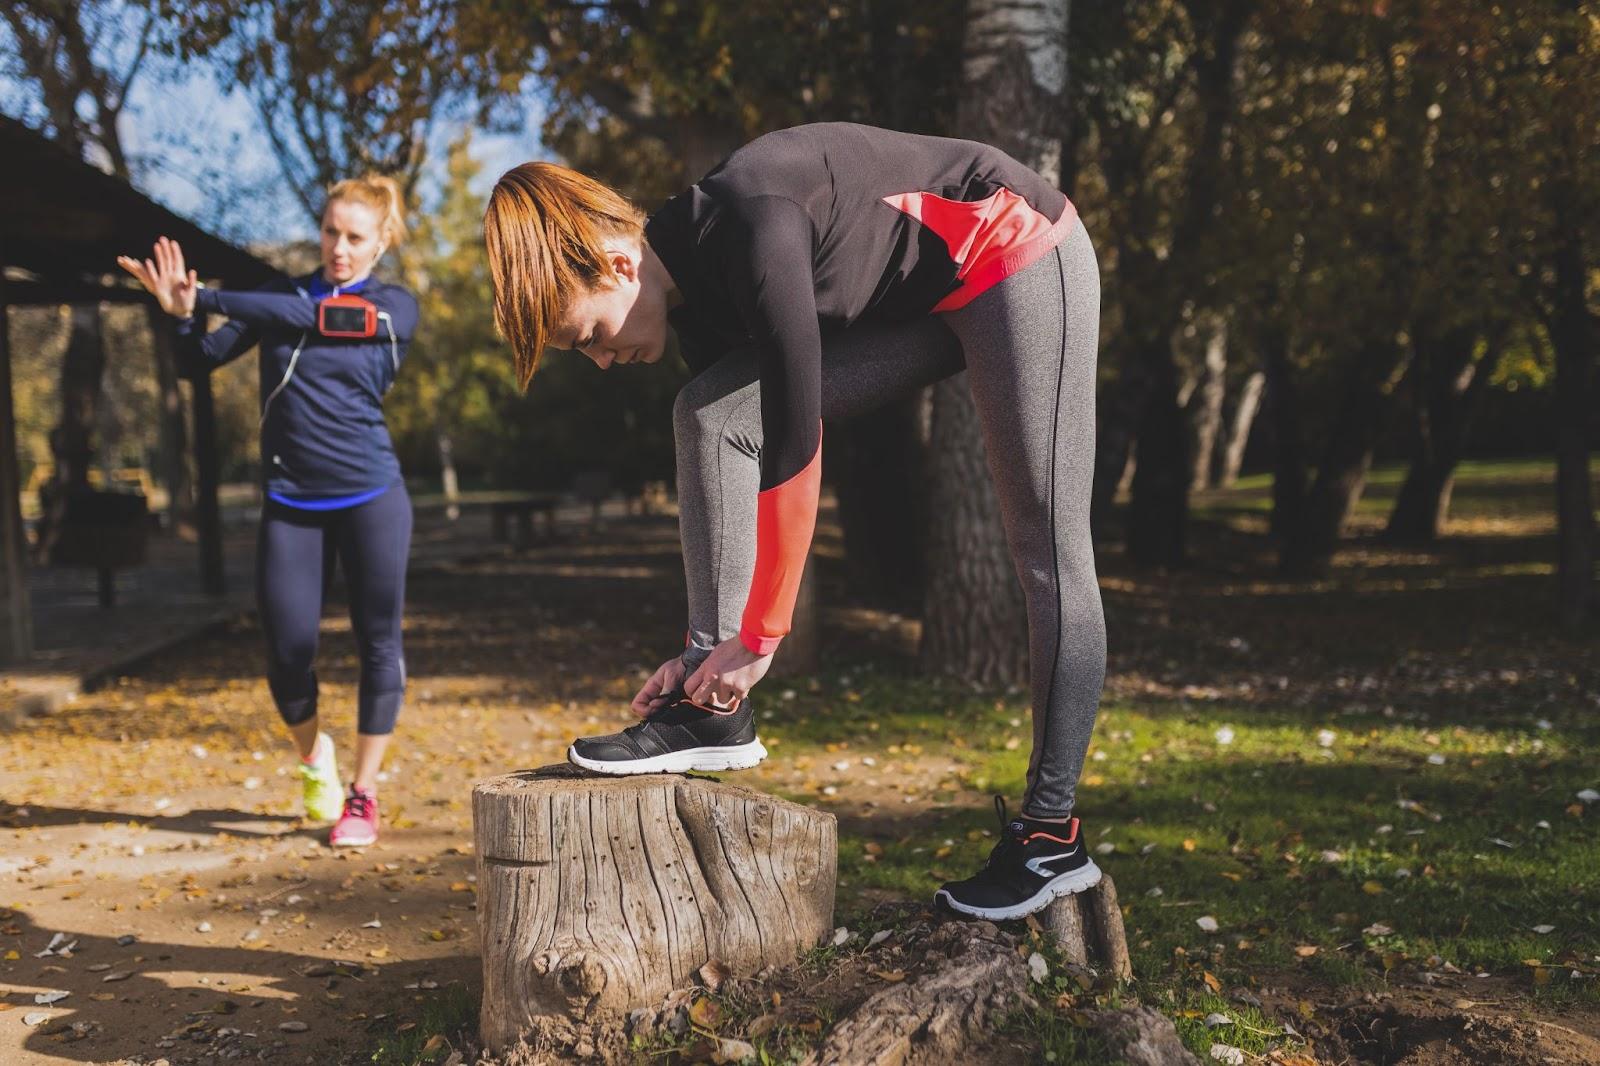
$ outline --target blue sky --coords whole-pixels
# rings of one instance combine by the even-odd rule
[[[121,121],[121,134],[142,191],[180,214],[229,239],[240,242],[271,242],[313,236],[313,229],[284,182],[260,119],[244,91],[223,89],[206,63],[183,64],[168,56],[150,56],[135,82]],[[529,91],[526,102],[528,117],[522,134],[475,133],[473,153],[484,165],[477,181],[484,196],[500,173],[518,162],[548,155],[538,138],[543,109],[535,92]],[[14,46],[7,31],[0,28],[0,111],[37,126],[42,118],[31,87],[15,76]],[[440,121],[431,133],[429,172],[425,174],[421,191],[424,206],[433,201],[443,172],[447,146],[462,133],[464,121]],[[114,53],[130,49],[135,33],[118,33],[105,46],[101,60],[120,70],[126,59]]]
[[[142,168],[142,190],[180,214],[216,228],[235,240],[272,241],[313,236],[314,232],[295,198],[288,192],[257,113],[242,90],[223,91],[207,68],[194,66],[177,83],[158,83],[154,78],[135,85],[121,131],[130,152],[150,163]],[[530,96],[528,121],[524,133],[513,135],[475,132],[472,153],[484,166],[476,182],[485,197],[498,175],[514,164],[547,155],[537,136],[541,117],[537,100]],[[218,218],[215,205],[208,202],[207,190],[229,182],[213,172],[224,159],[237,175],[237,187],[251,190],[250,200],[259,208],[240,218]],[[423,178],[423,203],[431,202],[442,178],[448,145],[462,133],[465,122],[440,122],[431,134],[429,172]]]

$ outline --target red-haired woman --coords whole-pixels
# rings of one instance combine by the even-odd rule
[[[187,375],[205,374],[260,346],[260,436],[266,495],[257,544],[257,597],[268,648],[268,681],[275,704],[297,747],[306,816],[313,821],[335,821],[328,841],[336,847],[374,844],[378,834],[377,777],[403,698],[406,679],[400,629],[413,513],[382,413],[383,396],[395,379],[418,320],[417,301],[403,288],[370,277],[379,258],[404,238],[404,204],[399,188],[390,177],[370,176],[336,183],[330,190],[320,225],[322,266],[316,273],[244,293],[200,287],[177,242],[160,238],[149,260],[118,259],[176,318]],[[341,785],[332,739],[319,729],[315,658],[323,599],[325,560],[336,552],[343,565],[361,660],[355,774],[347,794]],[[226,315],[228,323],[207,334],[202,315]]]
[[[939,889],[938,899],[961,913],[996,919],[1019,917],[1099,881],[1072,807],[1105,670],[1105,632],[1089,529],[1099,292],[1097,258],[1074,208],[1052,184],[991,146],[847,124],[818,124],[768,134],[746,146],[647,220],[615,191],[563,167],[530,162],[501,176],[484,219],[498,324],[513,347],[520,381],[526,386],[545,346],[578,349],[602,368],[661,359],[670,324],[695,375],[675,405],[678,487],[688,595],[689,647],[659,668],[633,701],[642,721],[612,736],[578,739],[568,754],[576,764],[608,773],[739,769],[764,758],[749,697],[787,629],[816,519],[824,419],[862,414],[965,368],[983,427],[992,478],[1029,611],[1034,739],[1021,811],[1011,819],[997,797],[1003,832],[983,871]]]

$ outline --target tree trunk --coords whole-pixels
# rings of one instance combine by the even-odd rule
[[[1460,460],[1472,414],[1497,359],[1498,349],[1494,344],[1477,363],[1473,361],[1479,333],[1474,329],[1457,331],[1437,340],[1420,331],[1415,338],[1413,363],[1409,373],[1414,409],[1411,431],[1411,462],[1386,526],[1385,539],[1398,544],[1422,546],[1434,543],[1441,534],[1448,512],[1454,472]]]
[[[977,414],[967,383],[966,373],[934,385],[933,446],[930,452],[930,510],[938,518],[928,526],[929,558],[919,656],[923,670],[989,685],[1020,684],[1026,678],[1028,653],[1027,622],[1020,584],[1004,535],[998,501],[992,486]],[[975,446],[961,447],[962,440],[977,442]]]
[[[1009,552],[985,457],[981,427],[964,373],[935,385],[929,506],[938,520],[932,523],[921,657],[925,668],[987,683],[1020,683],[1027,675],[1026,617],[1022,593]],[[1067,0],[1049,0],[1022,6],[1002,0],[972,0],[968,12],[963,73],[965,88],[956,133],[997,146],[1054,182],[1059,172],[1059,115],[1066,78]]]
[[[1285,545],[1297,539],[1306,497],[1308,477],[1302,431],[1302,414],[1297,385],[1290,362],[1289,339],[1280,324],[1270,321],[1262,330],[1262,348],[1266,366],[1268,407],[1274,435],[1272,506],[1270,521],[1270,530],[1282,553]]]
[[[708,961],[720,962],[734,976],[747,976],[768,965],[786,963],[815,945],[832,930],[837,861],[836,821],[832,815],[711,779],[673,775],[608,777],[561,765],[490,778],[474,787],[473,804],[484,981],[480,1028],[485,1045],[497,1051],[540,1029],[649,1005],[674,988],[689,984]]]
[[[440,463],[442,492],[446,501],[446,517],[453,522],[460,518],[458,477],[453,455],[453,440],[442,414],[436,426],[436,442]]]
[[[1109,402],[1101,403],[1097,421],[1097,443],[1091,502],[1091,524],[1095,541],[1113,540],[1116,532],[1112,526],[1116,498],[1131,486],[1136,442],[1134,435],[1136,391],[1127,381],[1121,381],[1103,392]]]
[[[1232,487],[1237,482],[1253,425],[1260,408],[1266,382],[1265,372],[1255,371],[1250,374],[1240,391],[1228,429],[1227,439],[1216,474],[1216,485],[1225,488]]]
[[[168,496],[168,520],[172,528],[187,538],[195,535],[194,497],[188,459],[188,435],[184,397],[180,388],[174,335],[175,321],[154,305],[147,305],[147,321],[151,336],[158,391],[160,427],[160,477]]]
[[[1435,544],[1441,534],[1447,517],[1453,488],[1453,478],[1457,460],[1431,455],[1415,455],[1410,464],[1385,528],[1384,540],[1399,545],[1419,547]]]
[[[38,528],[36,552],[41,559],[46,558],[59,533],[68,494],[88,489],[90,469],[94,455],[94,430],[97,420],[105,360],[100,305],[86,304],[71,307],[71,326],[60,377],[61,405],[59,420],[49,436],[54,465],[53,477],[42,495],[42,514]]]
[[[1587,429],[1594,410],[1591,389],[1594,361],[1594,330],[1586,303],[1586,266],[1577,230],[1572,227],[1556,255],[1556,305],[1550,332],[1556,355],[1554,390],[1557,406],[1558,612],[1563,627],[1577,629],[1591,619],[1596,608],[1593,500]]]
[[[1221,431],[1223,410],[1226,392],[1227,348],[1228,325],[1226,319],[1216,313],[1202,316],[1204,344],[1203,371],[1188,405],[1192,413],[1193,437],[1191,463],[1190,491],[1201,491],[1209,486],[1215,446]]]
[[[1147,339],[1149,346],[1143,356],[1149,383],[1138,421],[1135,470],[1132,485],[1126,540],[1130,558],[1140,565],[1152,567],[1176,567],[1185,559],[1189,477],[1188,434],[1178,402],[1179,380],[1170,345],[1165,336]],[[1164,349],[1161,353],[1154,352],[1153,347]]]
[[[1178,376],[1169,339],[1179,317],[1180,301],[1201,276],[1200,258],[1216,219],[1234,97],[1234,75],[1239,42],[1253,7],[1249,3],[1235,2],[1193,8],[1205,16],[1197,29],[1205,44],[1193,61],[1201,127],[1191,155],[1167,255],[1158,260],[1152,249],[1139,257],[1145,264],[1139,275],[1156,281],[1147,288],[1125,279],[1119,288],[1155,300],[1152,320],[1132,346],[1147,384],[1137,423],[1137,463],[1129,512],[1127,543],[1130,558],[1144,566],[1177,567],[1185,562],[1190,476],[1187,433],[1177,401]]]
[[[97,422],[105,360],[101,312],[98,303],[72,306],[69,341],[64,355],[60,380],[62,401],[60,420],[51,435],[52,450],[56,464],[55,481],[67,488],[86,488],[94,451],[93,433]]]
[[[25,534],[19,506],[21,487],[17,458],[8,310],[3,260],[0,260],[0,665],[25,662],[33,653],[32,618],[27,576]]]
[[[1286,574],[1299,577],[1320,576],[1329,570],[1341,533],[1364,488],[1388,403],[1386,384],[1396,362],[1382,350],[1366,352],[1353,370],[1338,412],[1331,424],[1331,436],[1297,525],[1280,552],[1280,569]]]
[[[847,571],[852,587],[869,597],[912,612],[919,606],[923,585],[923,544],[926,535],[922,459],[917,423],[920,397],[912,397],[876,412],[869,418],[841,420],[828,426],[830,444],[824,458],[826,476],[831,480],[837,496]]]

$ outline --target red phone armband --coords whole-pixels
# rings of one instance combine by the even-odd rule
[[[321,334],[328,337],[369,338],[377,335],[377,309],[374,304],[358,296],[350,295],[335,295],[324,299],[318,306],[318,327]]]

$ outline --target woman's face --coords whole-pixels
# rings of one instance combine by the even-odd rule
[[[381,238],[381,218],[376,210],[361,202],[337,199],[329,202],[323,216],[321,230],[321,256],[325,280],[336,285],[349,284],[367,276],[387,247]]]
[[[552,346],[578,350],[603,370],[615,365],[654,364],[665,352],[667,325],[667,288],[659,274],[645,266],[641,246],[621,244],[607,249],[616,278],[612,281],[603,281],[571,301],[551,338]]]

